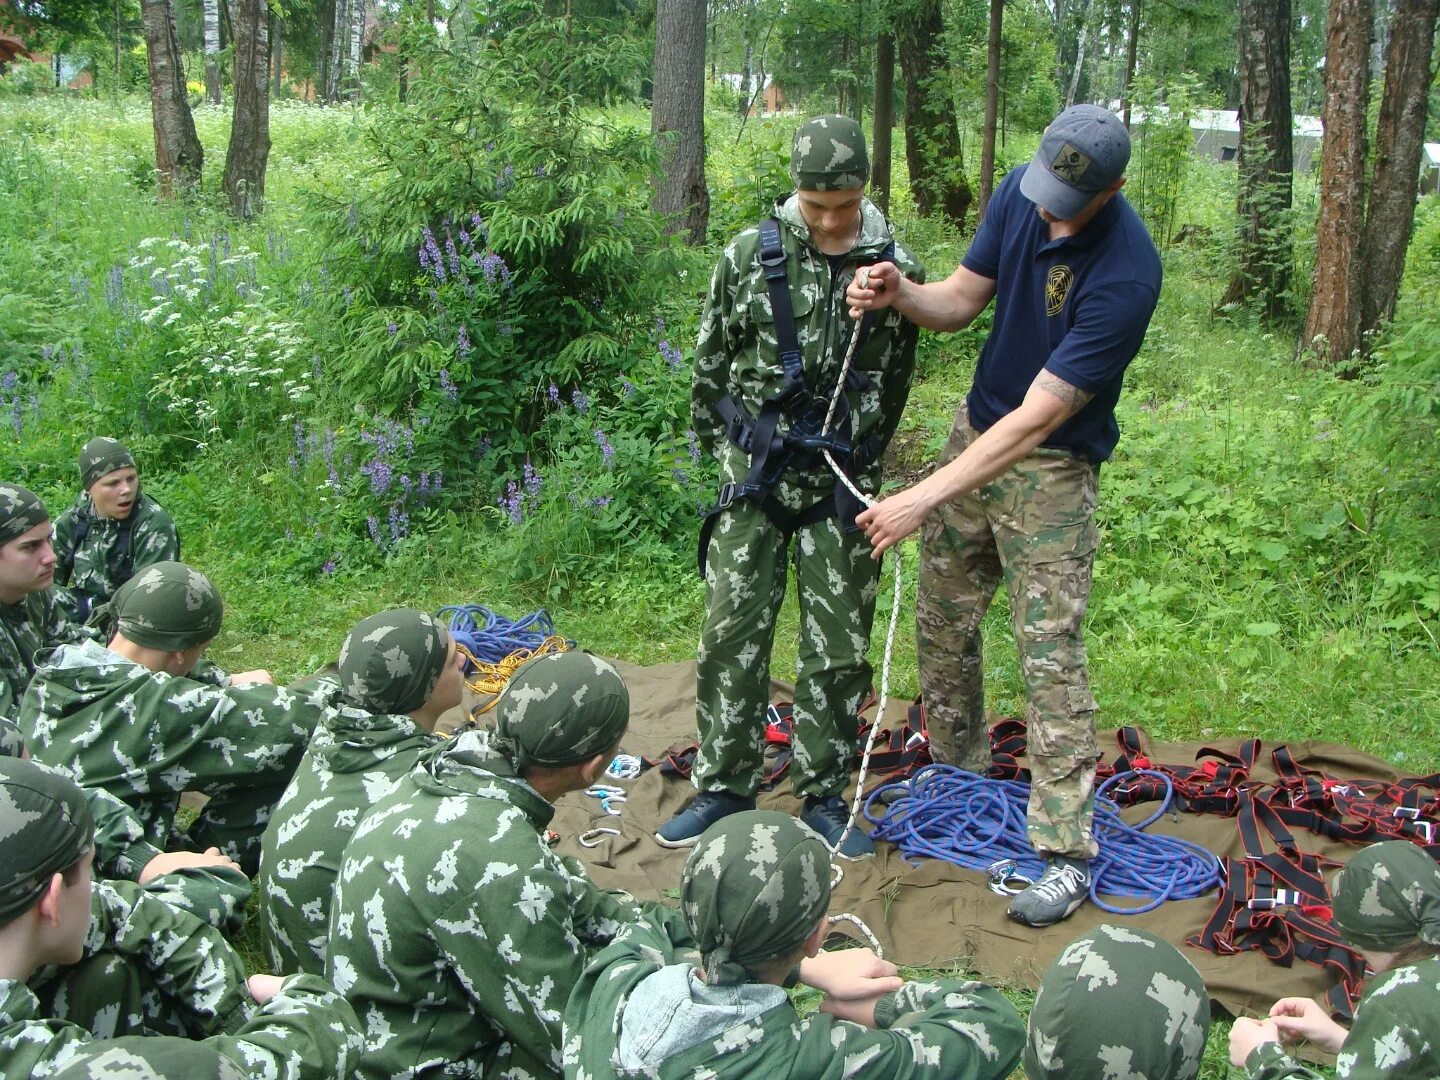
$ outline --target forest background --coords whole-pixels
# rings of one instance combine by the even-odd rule
[[[1100,101],[1131,113],[1136,148],[1126,193],[1144,216],[1164,254],[1165,290],[1118,411],[1124,434],[1102,477],[1102,543],[1086,632],[1103,727],[1137,724],[1154,738],[1345,741],[1420,774],[1440,768],[1440,199],[1408,194],[1414,220],[1383,226],[1383,165],[1404,152],[1386,126],[1387,75],[1406,19],[1428,17],[1418,126],[1406,138],[1439,138],[1434,1],[1282,0],[1288,108],[1325,110],[1342,46],[1370,72],[1359,91],[1359,165],[1374,237],[1399,235],[1398,303],[1367,312],[1363,296],[1315,304],[1338,264],[1363,285],[1379,243],[1335,258],[1325,209],[1346,166],[1327,149],[1280,197],[1273,145],[1247,142],[1248,166],[1192,154],[1189,116],[1256,99],[1255,5],[1220,0],[665,0],[223,6],[219,49],[206,49],[206,0],[11,5],[8,23],[58,63],[15,63],[0,78],[0,475],[27,483],[58,513],[76,494],[75,453],[92,434],[125,439],[137,455],[147,488],[177,518],[186,558],[215,578],[227,600],[227,621],[212,656],[293,678],[333,658],[348,627],[388,605],[482,603],[512,616],[545,606],[568,638],[640,664],[693,658],[704,588],[694,576],[697,512],[714,500],[712,471],[688,432],[690,361],[704,285],[722,243],[788,190],[789,133],[804,114],[842,110],[878,137],[895,119],[892,173],[880,192],[899,236],[939,278],[959,263],[992,177],[1027,161],[1043,126],[1068,101]],[[924,473],[942,446],[988,325],[921,338],[918,383],[887,464],[888,485]],[[986,620],[988,706],[1001,715],[1024,702],[1003,595]],[[681,48],[687,93],[699,86],[700,180],[682,175],[685,134],[651,131],[675,91],[665,51]],[[894,692],[914,693],[912,540]],[[204,163],[161,147],[160,117],[180,103]],[[793,674],[795,613],[788,605],[777,639],[775,674]],[[1353,337],[1332,348],[1333,328],[1313,324],[1354,299]],[[264,152],[255,175],[256,83],[263,83]],[[793,113],[762,116],[768,75]],[[56,89],[56,71],[89,73],[88,90]],[[174,47],[156,76],[157,25]],[[1206,1075],[1224,1076],[1218,1032]]]

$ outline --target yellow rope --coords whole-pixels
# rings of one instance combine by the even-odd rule
[[[479,660],[463,645],[457,642],[457,649],[474,669],[474,674],[466,675],[465,684],[472,692],[482,697],[489,696],[489,700],[475,707],[471,713],[472,718],[493,709],[500,693],[518,668],[531,659],[548,654],[566,651],[568,647],[566,639],[556,636],[550,636],[534,649],[520,650],[495,663]]]

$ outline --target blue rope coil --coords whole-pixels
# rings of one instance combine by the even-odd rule
[[[498,663],[514,653],[538,649],[547,639],[555,636],[554,624],[548,612],[543,608],[512,621],[481,605],[448,605],[436,611],[436,617],[445,623],[458,644],[465,646],[476,659],[488,663]]]
[[[874,824],[873,838],[893,842],[906,859],[934,858],[983,872],[1002,860],[1012,860],[1020,873],[1038,880],[1046,863],[1033,849],[1025,828],[1030,785],[1017,781],[991,780],[949,765],[930,765],[916,772],[910,781],[884,785],[871,792],[864,808],[865,817]],[[1144,913],[1167,901],[1199,898],[1220,884],[1220,859],[1203,847],[1181,838],[1148,834],[1142,831],[1166,812],[1174,794],[1168,778],[1157,772],[1137,770],[1113,776],[1097,788],[1094,828],[1100,852],[1092,862],[1091,899],[1099,909],[1116,915]],[[1106,791],[1138,775],[1157,776],[1166,782],[1166,795],[1158,810],[1137,827],[1126,823]],[[1101,899],[1101,894],[1144,900],[1139,907],[1119,907]]]

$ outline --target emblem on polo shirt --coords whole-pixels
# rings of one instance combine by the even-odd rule
[[[1060,180],[1077,187],[1091,163],[1092,159],[1066,142],[1052,162],[1052,171]]]
[[[1070,288],[1073,282],[1073,273],[1068,266],[1061,264],[1052,267],[1047,276],[1045,292],[1046,316],[1054,316],[1060,313],[1063,308]]]

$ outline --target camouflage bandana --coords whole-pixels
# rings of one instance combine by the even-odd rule
[[[1394,952],[1417,940],[1432,945],[1440,945],[1440,867],[1424,850],[1405,840],[1392,840],[1371,845],[1355,855],[1337,876],[1333,899],[1333,921],[1348,942],[1360,949],[1376,952]]]
[[[703,958],[706,983],[714,987],[754,982],[754,968],[796,949],[813,932],[828,906],[831,892],[829,851],[815,832],[788,815],[770,811],[744,811],[722,818],[705,831],[687,860],[682,879],[681,902],[683,915]]]
[[[496,730],[500,750],[510,756],[520,776],[530,766],[561,767],[581,763],[616,746],[629,726],[629,693],[620,675],[609,663],[582,650],[548,654],[525,663],[512,677],[498,702]]]
[[[49,512],[39,498],[26,488],[14,484],[0,483],[0,546],[21,536],[33,528],[50,520]]]
[[[1022,1066],[1030,1079],[1095,1076],[1139,1076],[1154,1080],[1191,1080],[1199,1074],[1210,1021],[1210,1000],[1199,973],[1171,944],[1148,933],[1105,924],[1071,942],[1045,973],[1030,1017]]]
[[[857,121],[845,116],[827,115],[814,118],[806,122],[795,131],[792,142],[791,177],[797,189],[807,191],[837,191],[864,188],[869,176],[869,165],[863,132]]]
[[[412,609],[392,609],[371,616],[358,622],[346,638],[339,654],[338,665],[342,696],[357,707],[376,714],[405,714],[420,708],[429,697],[443,671],[450,638],[444,628],[425,612]]]
[[[185,564],[177,562],[160,562],[144,568],[120,588],[108,604],[98,609],[90,621],[105,628],[107,634],[118,632],[131,642],[146,648],[181,651],[212,640],[221,628],[224,608],[218,592],[208,577]]]
[[[65,1066],[47,1075],[53,1080],[242,1080],[246,1073],[240,1066],[203,1042],[168,1036],[130,1036],[91,1043],[66,1061]]]
[[[81,451],[78,461],[83,490],[87,490],[98,480],[112,472],[136,465],[128,448],[118,441],[110,438],[98,437],[89,441]]]
[[[75,864],[93,845],[94,822],[82,790],[68,776],[37,763],[10,757],[0,757],[0,927],[10,922],[34,906],[49,885],[53,875]]]

